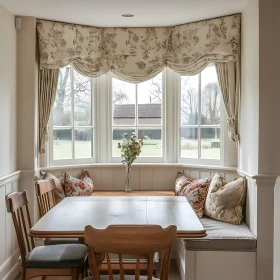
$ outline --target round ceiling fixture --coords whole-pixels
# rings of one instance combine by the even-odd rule
[[[134,15],[132,14],[123,14],[122,17],[134,17]]]

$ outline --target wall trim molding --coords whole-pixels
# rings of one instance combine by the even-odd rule
[[[19,249],[16,249],[12,255],[1,265],[0,270],[0,278],[3,280],[14,280],[15,278],[19,273],[21,269],[21,267],[18,261],[19,256],[20,254]]]
[[[266,186],[274,187],[275,183],[276,183],[277,177],[276,175],[266,174],[257,174],[255,175],[251,173],[244,171],[240,169],[237,169],[237,173],[242,177],[246,177],[247,180],[253,183],[257,184],[257,187]]]
[[[21,171],[18,171],[14,172],[5,176],[0,178],[0,186],[7,184],[9,182],[16,180],[20,178]]]

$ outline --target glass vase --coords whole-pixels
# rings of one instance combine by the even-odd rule
[[[131,181],[131,165],[127,165],[127,163],[125,167],[126,175],[126,182],[125,191],[127,192],[131,192],[131,185],[130,187]]]

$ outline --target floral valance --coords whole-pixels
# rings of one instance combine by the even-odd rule
[[[240,14],[228,16],[170,27],[128,28],[102,28],[42,20],[38,20],[37,25],[40,54],[40,69],[56,69],[71,64],[81,73],[94,78],[108,72],[121,79],[132,82],[138,82],[150,79],[161,71],[165,65],[182,74],[195,74],[199,72],[210,63],[235,61],[239,57],[240,45]]]

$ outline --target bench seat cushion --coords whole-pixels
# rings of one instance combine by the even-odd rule
[[[257,240],[253,233],[250,230],[247,225],[243,222],[239,225],[234,225],[215,220],[208,218],[204,218],[199,219],[206,230],[207,234],[206,238],[188,239],[184,240],[186,249],[196,251],[246,251],[244,252],[256,251],[257,245]]]

